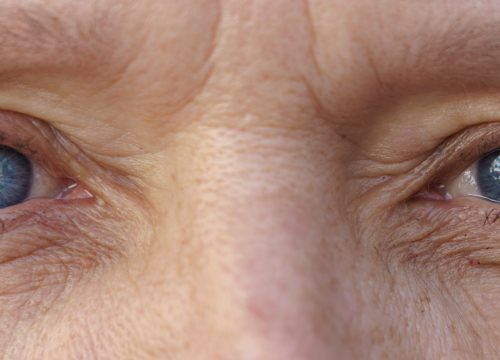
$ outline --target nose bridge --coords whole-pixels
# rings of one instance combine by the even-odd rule
[[[227,2],[219,31],[217,48],[213,56],[214,66],[210,81],[199,99],[205,111],[200,122],[190,129],[198,134],[191,137],[198,156],[192,157],[193,166],[189,172],[198,178],[192,185],[198,208],[193,227],[204,231],[194,234],[198,242],[220,250],[211,252],[211,262],[224,264],[223,270],[219,265],[216,275],[205,275],[212,279],[223,279],[233,285],[225,288],[237,308],[240,324],[231,324],[238,335],[239,359],[331,359],[330,342],[332,294],[335,290],[335,278],[329,261],[332,257],[331,230],[341,230],[334,223],[335,184],[331,175],[335,170],[335,136],[326,120],[319,116],[308,83],[307,69],[312,67],[309,52],[310,38],[304,15],[304,2],[274,1]]]
[[[240,337],[241,354],[259,353],[254,359],[326,359],[331,321],[335,318],[332,297],[337,279],[333,271],[334,240],[341,239],[341,227],[331,221],[335,214],[335,186],[330,175],[334,170],[334,140],[324,123],[307,112],[282,111],[283,102],[270,102],[254,113],[248,113],[235,101],[227,104],[224,111],[217,114],[206,114],[210,119],[217,118],[217,126],[211,124],[200,129],[197,144],[198,150],[210,156],[200,160],[200,166],[194,171],[200,178],[198,187],[204,201],[210,202],[197,216],[198,228],[205,229],[196,236],[200,242],[224,247],[224,257],[217,252],[213,261],[225,264],[226,271],[219,273],[234,286],[225,288],[234,291],[241,323],[234,326]],[[256,106],[264,99],[254,99]]]
[[[235,54],[239,54],[240,58],[251,53],[251,48],[260,54],[265,61],[270,60],[270,57],[279,57],[278,54],[286,54],[287,59],[293,59],[307,55],[303,52],[294,54],[286,51],[292,48],[296,50],[303,48],[314,34],[309,13],[308,0],[291,2],[286,0],[276,0],[271,2],[264,0],[249,0],[245,1],[223,0],[221,5],[222,13],[219,30],[218,46],[227,45],[233,49]],[[251,64],[240,63],[243,66]],[[253,63],[253,67],[259,64]]]
[[[212,55],[213,65],[212,78],[220,89],[231,88],[231,93],[219,94],[221,98],[227,100],[237,96],[239,111],[246,104],[250,106],[247,112],[252,112],[256,109],[246,98],[264,96],[259,106],[265,106],[270,102],[275,101],[292,90],[299,94],[304,89],[280,89],[282,84],[300,83],[299,87],[307,84],[309,80],[318,78],[318,68],[314,51],[315,41],[314,28],[309,15],[308,0],[298,1],[278,0],[274,1],[258,0],[241,1],[225,0],[222,5],[215,50]],[[274,91],[268,91],[271,85]]]
[[[275,186],[280,181],[280,186],[266,188],[264,184],[254,187],[245,200],[235,207],[230,205],[232,216],[227,228],[232,250],[235,281],[236,286],[241,295],[240,309],[244,323],[245,335],[250,341],[243,343],[262,352],[257,359],[332,359],[333,353],[348,359],[340,351],[349,351],[338,342],[347,338],[349,324],[356,311],[355,299],[347,299],[343,292],[349,286],[348,270],[352,267],[352,260],[342,255],[349,252],[340,244],[347,243],[348,229],[343,228],[343,224],[330,220],[337,215],[332,203],[336,201],[336,195],[328,193],[328,182],[324,179],[318,180],[313,177],[322,177],[321,170],[307,174],[307,169],[298,167],[293,170],[276,170]]]
[[[316,330],[322,327],[318,323],[316,295],[316,269],[319,236],[309,217],[294,201],[281,199],[276,201],[263,201],[252,209],[247,209],[247,214],[252,220],[234,227],[234,237],[238,238],[240,254],[238,262],[242,287],[244,291],[244,303],[247,319],[256,345],[276,359],[302,359],[313,355],[315,348],[317,351],[316,337],[320,335]],[[308,358],[320,358],[316,356]]]

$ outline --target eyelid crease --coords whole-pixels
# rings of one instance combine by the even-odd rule
[[[0,110],[0,144],[12,147],[31,159],[52,177],[72,180],[86,189],[88,193],[92,194],[99,203],[111,203],[113,194],[127,195],[142,203],[147,202],[141,191],[140,184],[136,183],[132,178],[119,169],[115,168],[109,164],[102,164],[84,151],[65,134],[50,124],[42,120],[16,112]]]
[[[0,143],[5,146],[11,147],[18,151],[38,164],[47,172],[52,176],[57,177],[62,175],[64,169],[59,169],[59,166],[55,166],[51,160],[59,155],[56,144],[48,132],[48,125],[39,124],[34,121],[30,121],[22,116],[23,115],[8,112],[0,111]]]
[[[74,170],[77,175],[76,181],[82,178],[88,179],[87,185],[90,189],[93,195],[100,201],[105,201],[108,197],[108,191],[112,187],[116,187],[116,190],[122,194],[124,190],[130,195],[144,203],[145,199],[140,190],[139,184],[132,178],[126,174],[120,169],[108,163],[104,164],[94,158],[85,151],[62,132],[58,129],[49,125],[51,133],[51,135],[58,144],[65,154],[65,160],[71,162],[75,165],[79,164],[78,168]],[[103,189],[102,180],[108,180],[107,183],[110,187]],[[96,182],[92,182],[91,179],[96,179]]]
[[[449,180],[455,177],[480,158],[492,152],[500,147],[500,122],[490,123],[471,127],[464,130],[456,135],[450,137],[442,144],[442,165],[434,176],[434,180],[441,182]]]
[[[408,173],[391,177],[387,181],[380,185],[386,189],[382,192],[376,191],[369,191],[366,195],[372,195],[385,198],[387,204],[394,204],[410,198],[421,190],[426,186],[439,185],[444,183],[452,179],[457,176],[475,161],[485,154],[494,150],[500,147],[500,122],[493,122],[476,126],[470,127],[456,134],[449,137],[416,167]]]

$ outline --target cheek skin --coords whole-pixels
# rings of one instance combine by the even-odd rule
[[[406,210],[401,209],[400,214],[401,218],[408,218],[408,222],[399,224],[395,221],[387,221],[397,229],[383,247],[386,253],[402,262],[412,266],[421,266],[428,271],[428,276],[435,272],[446,271],[450,274],[456,270],[455,277],[466,278],[470,272],[474,273],[474,269],[482,268],[486,272],[495,272],[496,267],[500,266],[500,249],[497,245],[497,215],[498,211],[493,208],[474,207],[474,203],[481,200],[454,200],[452,205],[447,204],[447,201],[417,200]],[[403,233],[408,235],[403,237]]]
[[[405,277],[412,290],[406,293],[398,292],[402,302],[420,303],[420,315],[415,320],[415,328],[424,327],[429,323],[435,324],[443,334],[450,334],[440,345],[432,339],[433,332],[421,332],[420,341],[427,342],[431,349],[449,352],[454,348],[460,348],[466,356],[497,357],[496,347],[489,347],[489,343],[493,344],[500,333],[497,320],[500,315],[500,309],[491,298],[499,296],[500,288],[497,283],[500,275],[500,249],[498,242],[496,217],[494,209],[479,207],[478,200],[465,200],[454,200],[452,205],[445,201],[419,200],[412,200],[398,208],[387,217],[382,217],[377,221],[375,238],[384,239],[383,242],[373,244],[378,254],[388,265],[391,273],[402,274],[394,278],[399,287],[403,286],[401,282]]]
[[[2,321],[0,325],[2,355],[11,354],[15,359],[25,355],[18,346],[11,347],[13,334],[27,340],[24,344],[32,344],[28,339],[41,338],[48,327],[38,328],[38,324],[49,324],[62,316],[58,314],[60,308],[69,309],[69,304],[77,288],[84,288],[84,284],[121,261],[125,257],[124,240],[132,232],[123,225],[116,212],[107,206],[97,205],[94,200],[55,201],[43,200],[35,200],[8,213],[4,209],[0,246],[0,310]]]

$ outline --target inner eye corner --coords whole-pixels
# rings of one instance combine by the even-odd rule
[[[415,193],[410,199],[423,200],[429,200],[442,201],[451,200],[450,195],[447,191],[446,186],[440,182],[434,181],[424,186],[424,187]]]
[[[72,200],[79,199],[77,200],[90,199],[96,199],[97,197],[89,190],[80,183],[72,179],[66,179],[66,186],[57,198],[67,200]]]
[[[49,169],[47,169],[36,161],[15,148],[5,145],[0,144],[0,209],[5,209],[35,199],[76,200],[94,198],[94,195],[80,182],[68,176],[56,175],[56,173],[49,173]]]

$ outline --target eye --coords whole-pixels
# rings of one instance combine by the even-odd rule
[[[26,156],[11,147],[0,145],[0,209],[6,208],[16,205],[33,198],[53,198],[63,194],[73,186],[68,180],[53,178],[40,167],[34,163]]]
[[[493,201],[500,201],[500,150],[497,150],[481,159],[477,164],[477,182],[479,193],[486,198]]]
[[[500,149],[497,149],[484,156],[474,163],[460,175],[456,180],[452,181],[449,185],[445,186],[448,197],[455,198],[470,196],[480,197],[490,201],[500,203]]]
[[[33,168],[30,160],[22,154],[11,148],[4,146],[0,146],[0,208],[8,207],[22,202],[28,198],[33,182]]]

